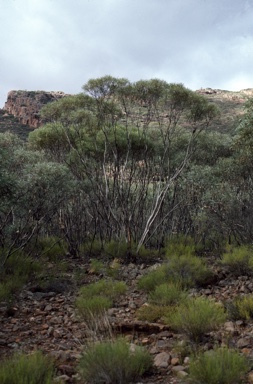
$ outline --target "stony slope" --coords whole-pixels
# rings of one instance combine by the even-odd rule
[[[233,134],[238,124],[238,123],[244,112],[244,105],[248,98],[253,98],[253,89],[246,89],[236,92],[224,90],[206,88],[195,91],[207,98],[209,102],[214,103],[217,105],[221,112],[221,116],[213,122],[210,128],[218,131],[224,133],[231,133]]]
[[[79,383],[76,367],[84,347],[89,341],[86,325],[76,314],[75,303],[78,287],[99,279],[104,276],[91,274],[89,265],[68,260],[69,269],[61,277],[49,282],[48,286],[43,288],[29,284],[15,297],[12,307],[7,308],[5,303],[0,304],[0,356],[8,355],[16,351],[23,351],[27,353],[39,349],[55,358],[59,383]],[[138,321],[136,317],[136,310],[147,303],[147,295],[137,288],[137,280],[151,268],[147,266],[131,264],[126,265],[122,264],[119,271],[119,278],[127,283],[128,288],[127,293],[115,303],[115,307],[108,310],[108,318],[114,332],[123,334],[130,342],[147,347],[154,359],[154,369],[138,384],[175,384],[184,383],[183,379],[187,376],[190,356],[182,353],[178,347],[185,338],[182,334],[177,334],[161,322],[153,323]],[[253,322],[249,321],[228,321],[218,330],[207,335],[201,346],[205,350],[211,349],[215,345],[228,345],[235,348],[253,360]],[[214,268],[217,278],[216,283],[201,289],[191,289],[190,296],[206,296],[218,302],[223,302],[236,296],[253,293],[253,285],[251,277],[241,276],[234,278],[221,268]],[[78,282],[75,273],[78,269],[82,277]],[[216,264],[211,260],[212,267]],[[47,267],[52,268],[51,262]]]

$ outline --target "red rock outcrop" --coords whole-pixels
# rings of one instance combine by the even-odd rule
[[[56,92],[34,91],[23,91],[19,90],[17,91],[13,90],[8,93],[7,100],[5,104],[4,108],[8,113],[13,115],[18,118],[22,124],[28,125],[33,128],[36,128],[40,126],[42,122],[40,115],[40,111],[42,107],[46,104],[57,100],[68,95],[60,91]]]

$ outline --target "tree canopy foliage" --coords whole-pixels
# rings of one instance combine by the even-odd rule
[[[61,99],[45,106],[42,112],[45,125],[30,133],[28,143],[22,143],[15,136],[8,134],[0,135],[0,194],[1,198],[0,217],[0,244],[4,260],[19,247],[25,247],[31,238],[43,234],[64,238],[72,255],[79,255],[85,242],[125,241],[130,255],[133,250],[138,253],[143,245],[156,248],[162,247],[169,237],[178,234],[190,235],[205,247],[218,247],[223,241],[251,242],[253,237],[251,221],[253,207],[252,190],[252,116],[253,104],[251,99],[246,105],[246,111],[235,136],[209,131],[210,122],[220,113],[214,104],[180,84],[170,84],[159,79],[143,80],[132,83],[128,79],[107,76],[89,80],[83,87],[83,93]]]

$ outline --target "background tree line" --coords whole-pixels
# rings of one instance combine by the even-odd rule
[[[126,79],[120,79],[106,76],[102,78],[89,80],[83,87],[83,93],[65,98],[45,106],[42,112],[46,125],[30,133],[29,138],[25,143],[10,133],[0,135],[0,233],[1,260],[2,266],[10,255],[21,249],[34,252],[38,238],[49,236],[64,240],[71,255],[77,256],[83,253],[85,243],[91,249],[97,242],[103,247],[106,243],[125,244],[128,254],[138,254],[142,248],[161,249],[171,236],[184,235],[190,236],[205,249],[219,248],[225,242],[252,243],[252,162],[253,158],[252,133],[252,118],[253,104],[251,99],[245,105],[245,113],[235,134],[224,134],[209,130],[210,122],[220,114],[214,104],[180,84],[170,84],[156,79],[132,83]]]

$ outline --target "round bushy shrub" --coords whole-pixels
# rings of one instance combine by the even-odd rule
[[[167,257],[178,256],[186,255],[188,256],[192,256],[196,255],[196,246],[194,241],[191,237],[181,236],[176,236],[178,237],[170,238],[166,245],[165,252],[165,253]]]
[[[235,276],[246,275],[252,275],[253,273],[253,252],[252,247],[246,246],[239,246],[241,247],[236,247],[232,248],[227,252],[223,254],[222,258],[221,263],[228,268],[229,272]]]
[[[126,284],[121,281],[117,281],[102,279],[97,282],[81,287],[79,291],[79,294],[76,300],[76,306],[78,310],[81,315],[86,321],[95,316],[104,315],[105,311],[113,305],[113,301],[118,297],[126,292]]]
[[[231,302],[227,302],[226,304],[226,308],[228,313],[228,317],[232,320],[234,321],[239,320],[249,320],[253,318],[253,297],[252,295],[249,295],[245,296],[238,296],[234,298]]]
[[[204,261],[198,257],[188,254],[190,255],[173,256],[169,257],[166,264],[166,272],[167,280],[179,283],[184,287],[187,288],[195,286],[201,286],[206,284],[212,280],[213,274],[207,267]]]
[[[164,306],[160,306],[151,304],[152,305],[144,305],[137,309],[135,315],[138,320],[152,322],[150,323],[159,321],[170,311],[171,307]]]
[[[200,342],[205,334],[209,332],[217,329],[226,319],[226,315],[223,307],[208,299],[203,297],[198,297],[196,298],[190,298],[178,305],[173,312],[169,313],[166,317],[165,320],[171,327],[180,332],[185,334],[191,341],[196,342]]]
[[[82,355],[79,366],[79,371],[81,376],[87,383],[94,384],[127,384],[136,380],[142,376],[152,365],[152,360],[148,352],[142,348],[137,346],[136,345],[132,351],[129,344],[122,339],[119,339],[115,341],[107,341],[91,345]]]
[[[156,269],[151,271],[145,275],[141,277],[138,281],[138,288],[148,293],[149,292],[153,291],[156,287],[157,286],[166,283],[167,278],[166,277],[166,269],[165,265],[161,265],[163,266],[160,266]]]
[[[50,384],[53,382],[54,370],[53,364],[51,360],[45,356],[41,352],[37,352],[29,355],[17,354],[7,360],[1,362],[0,371],[0,383],[3,384]]]
[[[85,321],[89,321],[92,317],[93,318],[103,315],[107,309],[108,310],[112,305],[112,301],[106,297],[100,296],[89,297],[85,298],[86,297],[79,296],[76,300],[76,306],[79,313]]]
[[[102,279],[96,282],[80,288],[79,295],[83,297],[84,298],[91,298],[95,296],[102,296],[106,297],[111,300],[115,299],[126,292],[127,287],[125,282],[121,281],[114,281],[110,279]]]
[[[190,362],[189,373],[190,382],[196,384],[223,384],[242,383],[246,373],[249,367],[249,365],[245,357],[238,352],[227,348],[217,348],[217,349],[203,353],[194,357]]]
[[[156,288],[158,286],[165,283],[171,283],[179,285],[183,288],[188,288],[196,286],[201,286],[209,284],[213,279],[214,275],[210,269],[208,269],[204,261],[200,258],[196,256],[190,255],[183,255],[179,256],[172,256],[167,259],[164,263],[155,269],[145,275],[139,279],[138,284],[138,288],[143,290],[148,293],[154,291]]]
[[[160,285],[157,286],[149,295],[149,302],[152,304],[163,306],[172,306],[187,298],[187,293],[186,291],[182,289],[181,285],[179,283],[175,283],[171,282],[173,283],[164,283]]]

